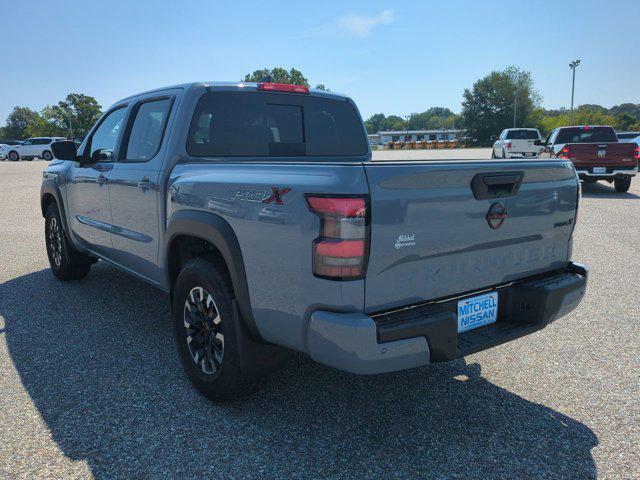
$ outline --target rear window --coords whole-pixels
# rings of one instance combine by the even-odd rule
[[[356,109],[346,101],[299,95],[259,92],[211,92],[203,95],[197,105],[191,123],[187,143],[187,151],[190,155],[200,157],[268,157],[305,156],[309,157],[336,156],[359,156],[368,153],[368,144]]]
[[[513,140],[534,140],[539,139],[538,131],[533,130],[508,130],[506,139]]]
[[[555,142],[560,144],[569,143],[587,143],[596,142],[600,143],[613,142],[617,142],[618,139],[613,128],[611,127],[591,127],[587,128],[579,127],[574,128],[565,128],[561,129]]]

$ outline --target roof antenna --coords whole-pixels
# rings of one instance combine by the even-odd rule
[[[269,74],[265,74],[267,75],[264,75],[260,78],[259,83],[273,83],[273,79],[271,75]]]

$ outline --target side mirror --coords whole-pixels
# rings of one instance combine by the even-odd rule
[[[77,154],[77,147],[74,141],[58,141],[51,144],[51,148],[53,155],[56,159],[65,160],[78,161]]]
[[[533,144],[536,146],[541,146],[545,144],[539,139],[535,140],[534,140]]]
[[[97,163],[103,161],[111,161],[113,154],[114,153],[110,150],[104,149],[97,149],[92,153],[91,158],[91,162],[89,163]]]

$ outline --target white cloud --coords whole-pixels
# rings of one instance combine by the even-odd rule
[[[384,10],[376,15],[371,17],[351,14],[348,14],[338,18],[338,24],[340,28],[350,34],[363,38],[369,36],[373,28],[380,25],[388,24],[394,21],[395,15],[393,10]]]

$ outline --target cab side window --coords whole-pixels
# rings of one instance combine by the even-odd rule
[[[126,143],[126,149],[121,156],[126,161],[144,162],[149,160],[157,154],[160,148],[166,124],[170,111],[172,99],[167,98],[144,102],[138,106],[128,139],[122,143]]]
[[[89,145],[90,158],[95,161],[113,161],[113,157],[117,144],[118,139],[123,131],[124,125],[124,121],[126,114],[126,107],[121,107],[111,112],[102,122],[92,135]]]

